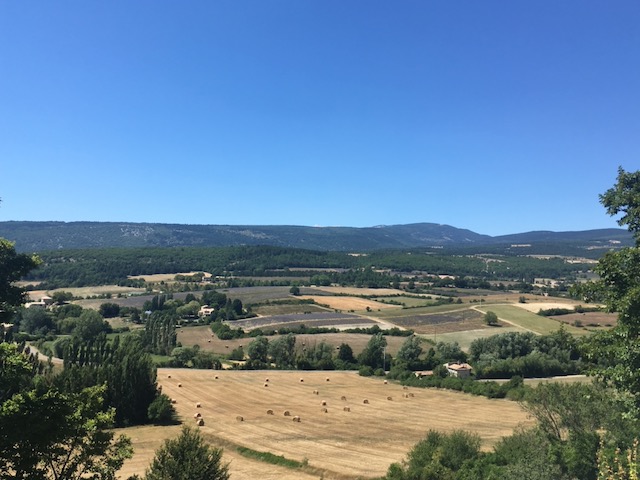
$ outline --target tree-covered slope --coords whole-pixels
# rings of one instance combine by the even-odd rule
[[[384,249],[403,249],[427,247],[452,247],[490,245],[516,243],[561,243],[577,245],[587,248],[602,248],[631,243],[631,236],[623,229],[592,230],[584,232],[534,232],[497,237],[493,237],[446,225],[423,223],[360,228],[350,227],[266,226],[198,225],[144,223],[88,222],[33,222],[9,221],[0,223],[0,236],[15,242],[17,250],[32,252],[63,249],[119,247],[146,247],[266,245],[330,251],[370,251]]]

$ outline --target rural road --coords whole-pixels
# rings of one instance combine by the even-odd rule
[[[38,350],[33,344],[29,344],[28,346],[31,352],[34,353],[38,354],[38,358],[42,361],[46,361],[49,357]],[[56,357],[51,357],[51,362],[52,360],[53,365],[63,365],[63,359]]]

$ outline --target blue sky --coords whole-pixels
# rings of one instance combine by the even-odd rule
[[[640,169],[640,3],[636,1],[427,1],[350,0],[90,1],[0,1],[0,220],[121,221],[201,224],[363,226],[425,222],[443,223],[491,235],[540,230],[582,230],[617,226],[598,202],[598,196],[615,183],[618,165],[631,172]]]

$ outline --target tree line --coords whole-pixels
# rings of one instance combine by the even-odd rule
[[[327,280],[334,283],[378,287],[391,285],[399,281],[398,273],[404,276],[416,271],[497,281],[528,280],[535,277],[556,278],[573,277],[577,272],[589,270],[590,265],[569,263],[559,258],[535,258],[513,254],[494,257],[471,255],[443,255],[423,250],[370,252],[367,256],[353,256],[345,253],[262,246],[242,247],[123,248],[50,251],[39,254],[42,261],[38,269],[30,271],[26,279],[41,282],[46,289],[111,284],[140,286],[144,283],[129,276],[190,271],[205,271],[222,278],[239,277],[313,277],[318,285]],[[328,269],[319,274],[317,268]]]

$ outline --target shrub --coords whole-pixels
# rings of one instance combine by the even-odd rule
[[[163,425],[174,423],[176,423],[176,413],[169,397],[165,394],[159,394],[156,398],[148,407],[148,418],[153,423]]]

